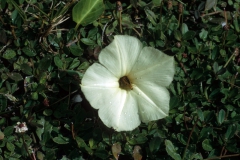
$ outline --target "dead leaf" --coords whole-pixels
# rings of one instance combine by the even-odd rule
[[[139,146],[135,146],[133,152],[133,156],[134,160],[142,160],[141,149],[141,147]]]
[[[3,140],[4,138],[4,133],[0,131],[0,140]]]
[[[112,146],[112,153],[116,160],[118,160],[119,155],[121,152],[121,145],[117,143],[114,143]]]

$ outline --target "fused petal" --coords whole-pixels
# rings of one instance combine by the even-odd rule
[[[89,67],[84,75],[83,79],[82,80],[82,86],[86,86],[99,87],[99,86],[104,87],[118,88],[119,87],[118,78],[117,78],[109,71],[103,66],[101,64],[95,63],[93,65]]]
[[[123,35],[116,35],[118,36],[114,36],[114,39],[111,44],[110,44],[105,48],[102,50],[99,56],[99,60],[101,64],[102,64],[112,72],[115,76],[116,77],[120,78],[124,75],[126,75],[131,71],[132,67],[136,61],[142,49],[142,44],[137,38],[129,36]]]
[[[114,98],[118,92],[119,88],[112,88],[97,86],[83,86],[82,84],[81,89],[84,94],[86,98],[89,102],[93,108],[97,109],[104,108],[113,101],[111,99],[112,97]]]
[[[174,58],[165,54],[162,52],[158,50],[151,47],[144,47],[140,54],[140,55],[137,61],[133,67],[130,74],[130,79],[135,83],[139,83],[150,84],[155,83],[163,87],[170,86],[168,85],[172,82],[175,71],[174,62]]]
[[[136,86],[134,86],[133,90],[136,94],[138,96],[137,99],[138,101],[139,113],[141,120],[142,121],[146,123],[150,121],[151,121],[163,118],[167,116],[168,116],[169,108],[169,102],[170,98],[168,90],[164,87],[158,86],[153,84],[151,85],[138,83]]]
[[[130,131],[134,129],[139,126],[141,121],[140,120],[138,113],[138,107],[137,102],[133,95],[131,94],[134,94],[123,90],[119,90],[119,92],[112,97],[111,102],[113,103],[106,104],[106,106],[102,108],[99,109],[99,115],[104,124],[110,127],[112,127],[117,131]]]
[[[118,131],[129,131],[135,129],[140,123],[140,119],[138,113],[137,103],[136,101],[130,93],[124,90],[117,88],[92,87],[86,86],[82,86],[82,90],[87,99],[90,103],[93,108],[98,109],[99,109],[98,113],[100,118],[106,126],[111,127]]]

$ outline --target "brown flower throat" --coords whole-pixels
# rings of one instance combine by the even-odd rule
[[[124,76],[120,78],[119,81],[119,86],[120,88],[128,91],[133,89],[133,88],[130,81],[127,76]]]

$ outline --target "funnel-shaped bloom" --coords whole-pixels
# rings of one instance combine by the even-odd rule
[[[170,99],[168,90],[166,88],[172,82],[175,70],[174,67],[174,58],[165,54],[158,50],[151,47],[143,47],[141,42],[135,37],[119,35],[114,37],[114,41],[102,50],[99,56],[99,63],[95,63],[88,68],[82,80],[81,88],[86,98],[90,103],[93,108],[98,109],[99,116],[105,125],[113,128],[118,131],[129,131],[134,129],[140,125],[141,121],[147,123],[147,122],[163,118],[167,116],[169,111],[169,101]]]

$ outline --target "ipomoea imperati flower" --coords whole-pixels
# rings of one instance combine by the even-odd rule
[[[99,56],[99,63],[95,63],[88,68],[82,80],[81,88],[86,98],[90,103],[93,108],[98,109],[99,117],[107,127],[112,127],[117,131],[129,131],[134,129],[140,125],[141,121],[146,123],[150,121],[157,120],[166,117],[169,111],[169,102],[170,98],[167,88],[170,84],[172,82],[175,70],[174,67],[174,58],[165,54],[158,50],[151,47],[143,47],[141,42],[137,38],[124,35],[116,35],[112,43],[102,50]]]

